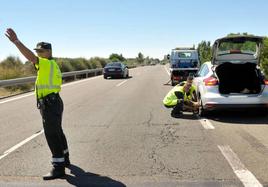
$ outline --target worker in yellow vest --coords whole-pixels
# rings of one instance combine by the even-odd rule
[[[177,85],[168,92],[168,93],[163,100],[163,104],[168,108],[173,108],[171,115],[173,117],[181,117],[183,113],[183,111],[192,111],[195,115],[198,111],[199,105],[197,101],[196,90],[195,86],[192,85],[193,80],[193,76],[189,76],[186,81],[183,82]]]
[[[43,42],[39,42],[34,50],[37,52],[37,56],[22,43],[18,38],[16,34],[13,29],[9,28],[5,34],[9,39],[19,50],[25,57],[27,59],[33,63],[37,71],[37,77],[35,85],[35,92],[37,100],[37,106],[40,111],[42,117],[43,123],[44,132],[47,142],[52,154],[52,170],[47,174],[43,176],[43,180],[49,180],[63,177],[65,174],[65,167],[69,166],[70,164],[68,147],[65,135],[64,135],[61,122],[62,124],[63,103],[59,93],[61,89],[62,79],[61,72],[56,62],[52,57],[52,47],[50,43]]]

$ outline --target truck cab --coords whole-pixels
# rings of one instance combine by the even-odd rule
[[[200,62],[198,52],[195,48],[174,48],[176,49],[172,49],[170,56],[169,54],[168,56],[170,63],[170,71],[171,85],[173,86],[181,82],[181,81],[185,81],[190,74],[195,74],[198,70],[200,66]]]

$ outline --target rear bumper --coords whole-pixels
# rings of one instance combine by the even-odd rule
[[[251,94],[245,95],[247,94],[233,95],[224,95],[217,93],[209,93],[205,94],[202,98],[202,101],[204,109],[210,110],[217,109],[236,109],[257,108],[268,108],[268,94],[267,87],[262,94],[256,95],[258,94]]]
[[[194,74],[196,73],[198,69],[196,68],[179,68],[175,69],[170,69],[171,76],[171,80],[176,83],[180,83],[179,82],[187,80],[187,78],[190,74]]]
[[[212,110],[229,109],[233,110],[246,109],[268,109],[268,104],[220,104],[208,103],[203,106],[204,108],[204,109],[208,110]]]
[[[103,73],[104,76],[109,77],[121,77],[125,74],[122,72],[106,72],[108,73]]]

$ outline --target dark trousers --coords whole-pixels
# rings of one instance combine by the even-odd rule
[[[62,119],[63,107],[63,102],[59,95],[60,94],[56,94],[52,93],[54,94],[50,94],[42,99],[43,100],[39,100],[38,99],[40,112],[42,116],[44,132],[48,145],[52,154],[52,162],[53,166],[63,166],[64,164],[64,157],[69,156],[68,149],[67,141],[62,128]]]
[[[175,92],[175,94],[178,100],[177,104],[173,107],[172,113],[176,113],[174,114],[179,113],[183,110],[184,102],[184,94],[181,92]]]

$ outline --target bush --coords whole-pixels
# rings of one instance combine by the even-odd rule
[[[70,59],[70,63],[74,68],[75,71],[87,69],[87,67],[84,62],[83,59],[79,58],[77,59]]]
[[[268,77],[268,38],[266,38],[268,37],[264,38],[263,44],[263,48],[261,56],[261,67],[267,79]]]
[[[91,67],[91,69],[103,68],[105,66],[106,62],[105,60],[97,57],[93,57],[95,58],[91,58],[89,61],[89,63]]]
[[[74,68],[70,62],[67,58],[59,58],[57,59],[56,60],[56,61],[59,66],[60,70],[63,72],[67,72],[74,71]]]

